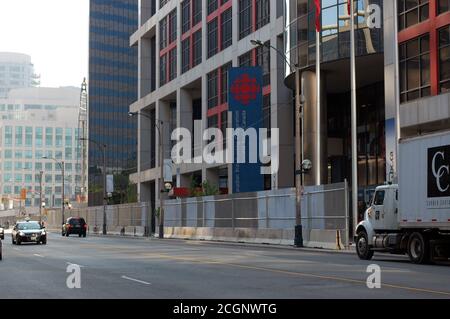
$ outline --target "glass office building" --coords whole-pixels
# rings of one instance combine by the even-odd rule
[[[137,49],[129,46],[130,35],[135,31],[138,24],[138,0],[90,0],[90,24],[89,31],[90,35],[89,54],[89,140],[89,206],[101,205],[103,201],[103,181],[102,177],[103,159],[102,145],[106,144],[106,174],[114,176],[114,192],[109,200],[109,204],[116,204],[136,201],[136,194],[135,187],[129,185],[129,175],[136,171],[136,120],[128,117],[129,105],[137,100]]]

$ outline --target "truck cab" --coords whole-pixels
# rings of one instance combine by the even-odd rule
[[[398,184],[388,184],[377,187],[370,202],[364,214],[364,220],[357,224],[355,240],[357,253],[361,259],[371,259],[373,255],[374,247],[384,248],[384,246],[397,239],[396,233],[399,229],[398,204]],[[384,236],[379,236],[380,233]]]
[[[397,230],[399,225],[398,214],[398,185],[384,185],[377,188],[370,203],[365,215],[365,219],[371,224],[373,229],[376,231]]]

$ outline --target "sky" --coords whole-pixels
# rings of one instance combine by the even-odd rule
[[[0,0],[0,51],[24,53],[30,55],[35,68],[35,73],[41,74],[41,87],[47,87],[73,86],[80,87],[84,77],[88,77],[89,0]]]

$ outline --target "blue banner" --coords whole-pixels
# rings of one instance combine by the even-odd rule
[[[259,130],[263,122],[262,106],[263,102],[262,87],[263,89],[263,73],[261,67],[244,67],[240,68],[230,68],[228,79],[228,97],[229,111],[232,112],[232,126],[233,130],[242,129],[247,132],[248,128],[256,130],[256,142],[254,139],[255,135],[250,134],[246,136],[243,144],[234,136],[233,181],[232,193],[251,192],[260,191],[264,189],[264,179],[261,173],[261,164],[259,160]],[[238,163],[238,153],[245,154],[245,163]],[[257,161],[254,164],[250,160],[256,155]],[[250,151],[253,145],[253,151]],[[256,146],[256,154],[254,152]]]

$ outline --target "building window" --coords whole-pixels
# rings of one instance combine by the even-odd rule
[[[438,14],[442,14],[442,13],[450,11],[450,0],[438,0]]]
[[[25,146],[28,147],[32,147],[33,141],[33,128],[31,127],[26,127],[25,130]]]
[[[202,18],[202,0],[192,0],[193,2],[192,15],[193,13],[192,21],[193,19],[193,26],[194,26],[201,22]]]
[[[252,66],[252,57],[251,55],[252,51],[250,51],[244,54],[239,57],[239,66],[242,67],[248,67]]]
[[[183,73],[187,72],[190,68],[190,38],[188,38],[181,42],[182,50],[182,68],[181,72]]]
[[[169,52],[169,81],[171,81],[176,78],[177,74],[177,52],[176,47]]]
[[[43,145],[43,128],[41,127],[36,127],[35,130],[35,146],[38,147],[42,147]]]
[[[209,0],[207,1],[208,7],[208,15],[209,15],[218,9],[218,1],[216,0]]]
[[[261,28],[270,22],[270,1],[268,0],[256,0],[256,28],[259,29]]]
[[[232,10],[231,8],[222,13],[221,18],[221,22],[222,26],[221,29],[222,35],[222,39],[221,48],[222,50],[232,45]]]
[[[160,6],[159,7],[160,9],[166,5],[169,1],[170,0],[160,0]]]
[[[216,69],[207,75],[208,89],[207,93],[208,95],[208,109],[215,108],[218,104],[218,72]]]
[[[175,41],[177,37],[177,18],[176,9],[169,14],[169,44]]]
[[[399,28],[401,30],[412,26],[428,19],[429,17],[429,0],[402,0],[398,2]]]
[[[182,2],[181,6],[182,16],[181,14],[182,20],[182,32],[183,34],[187,32],[191,27],[191,2],[190,0],[186,0]]]
[[[193,34],[193,67],[201,63],[202,61],[202,31],[200,30]]]
[[[270,42],[266,42],[264,46],[260,46],[256,48],[256,64],[257,66],[261,66],[263,70],[263,85],[265,86],[270,85]]]
[[[160,21],[160,48],[161,50],[168,46],[168,42],[167,36],[168,28],[168,21],[167,16]]]
[[[240,0],[239,3],[239,39],[242,39],[248,35],[252,32],[252,23],[253,25],[252,16],[252,0]]]
[[[221,67],[221,99],[220,103],[223,104],[228,102],[228,73],[232,66],[232,64],[231,62]]]
[[[16,128],[15,126],[15,145],[18,146],[22,146],[23,144],[23,128],[21,126],[17,126]]]
[[[165,55],[161,57],[160,62],[160,86],[163,86],[167,81],[167,55]]]
[[[12,126],[5,126],[5,146],[12,146],[13,142],[13,130]]]
[[[63,145],[63,129],[61,128],[56,128],[56,134],[55,132],[56,137],[55,141],[56,147],[62,147]]]
[[[217,18],[209,22],[207,27],[208,29],[208,58],[212,57],[214,55],[218,52],[218,22]]]
[[[443,93],[450,92],[450,25],[449,25],[437,31],[439,32],[439,68],[440,92]]]
[[[404,43],[400,44],[400,80],[401,102],[410,101],[422,97],[431,96],[430,77],[430,57],[429,36],[428,34]]]
[[[65,144],[66,148],[68,146],[72,146],[72,129],[70,128],[66,128],[65,133]]]
[[[49,147],[52,147],[53,145],[53,128],[46,128],[45,131],[45,145]]]

